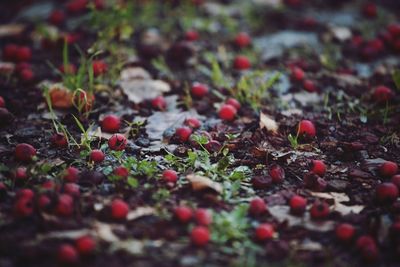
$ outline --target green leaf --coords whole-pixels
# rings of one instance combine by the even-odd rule
[[[132,188],[137,188],[139,184],[137,179],[132,177],[128,177],[127,182],[128,185]]]
[[[396,69],[396,71],[395,69],[392,75],[392,78],[395,84],[397,89],[400,90],[400,69]]]

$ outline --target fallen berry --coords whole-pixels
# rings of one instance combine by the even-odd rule
[[[36,150],[32,145],[24,143],[20,143],[22,144],[18,144],[15,148],[15,158],[20,161],[24,162],[28,162],[32,160],[32,159],[36,154]]]
[[[108,67],[106,63],[104,61],[100,60],[95,60],[92,62],[93,74],[96,77],[101,75],[107,72]]]
[[[24,69],[19,72],[19,76],[21,80],[21,81],[25,82],[29,82],[33,80],[34,79],[34,75],[33,71],[29,68],[26,68]]]
[[[199,38],[199,33],[195,30],[190,30],[186,32],[185,35],[185,39],[188,41],[197,41]]]
[[[327,186],[327,182],[322,178],[318,175],[313,172],[309,172],[305,174],[304,173],[303,179],[305,187],[314,191],[321,192],[325,190]]]
[[[177,174],[174,170],[168,169],[169,170],[164,170],[162,176],[163,180],[168,183],[176,183],[177,179],[178,179],[178,175]]]
[[[118,116],[112,115],[106,115],[101,122],[101,127],[102,131],[110,133],[115,133],[119,131],[120,130],[121,122],[120,118]]]
[[[53,11],[52,11],[48,19],[50,23],[55,25],[59,25],[63,23],[65,19],[65,15],[63,11],[61,10],[55,10]]]
[[[191,93],[193,97],[197,98],[201,98],[208,94],[209,90],[208,86],[204,84],[200,83],[194,83],[191,88]]]
[[[208,228],[207,228],[203,226],[197,226],[193,228],[191,232],[191,240],[194,245],[199,246],[204,246],[209,242],[210,238],[210,234]]]
[[[122,178],[127,178],[129,175],[129,171],[126,167],[122,166],[118,166],[120,167],[116,167],[113,172],[114,174],[115,175]]]
[[[235,38],[235,43],[239,48],[243,48],[250,45],[251,43],[251,39],[249,35],[245,32],[240,32]]]
[[[30,189],[26,188],[22,189],[21,189],[17,191],[16,196],[17,199],[22,198],[31,198],[31,200],[34,196],[34,192]]]
[[[307,200],[304,198],[298,195],[295,195],[290,199],[289,204],[291,213],[297,215],[301,215],[305,212],[307,204]]]
[[[280,166],[276,164],[273,164],[269,169],[269,174],[271,177],[273,182],[276,183],[282,183],[285,178],[285,173],[284,169]]]
[[[212,222],[212,216],[210,212],[206,209],[201,208],[197,208],[194,214],[195,221],[196,219],[197,224],[204,226],[209,226]]]
[[[241,105],[239,101],[233,98],[228,98],[225,102],[225,104],[231,105],[237,109],[238,111],[241,107]]]
[[[291,76],[290,76],[292,80],[296,82],[300,82],[304,80],[305,76],[305,74],[303,70],[301,68],[297,67],[293,67],[291,70]]]
[[[395,96],[394,95],[393,91],[389,88],[385,86],[380,86],[376,87],[373,93],[373,100],[379,103],[385,103],[388,101],[393,100],[391,99]]]
[[[74,183],[66,183],[65,185],[64,183],[63,189],[64,193],[76,198],[78,198],[80,195],[80,188],[78,184]]]
[[[396,185],[390,182],[387,182],[377,185],[375,194],[378,202],[384,204],[388,204],[392,203],[398,198],[399,194],[399,190]]]
[[[312,206],[310,210],[310,214],[312,219],[319,220],[324,219],[329,215],[330,211],[329,206],[326,202],[322,201],[316,201]]]
[[[127,140],[125,136],[121,134],[114,134],[108,141],[108,145],[111,150],[120,151],[124,150],[125,149],[127,144]]]
[[[311,165],[311,171],[316,174],[322,177],[325,175],[326,171],[326,167],[325,163],[321,160],[312,160]]]
[[[80,255],[89,255],[93,253],[96,248],[96,242],[92,237],[88,236],[83,236],[75,240],[75,246]]]
[[[184,142],[188,141],[192,133],[192,129],[188,127],[180,127],[176,129],[175,134],[180,142]]]
[[[249,60],[246,56],[241,55],[237,55],[234,60],[233,67],[238,70],[245,70],[250,68],[251,66],[251,64]]]
[[[363,5],[362,10],[363,15],[368,18],[375,18],[377,15],[377,8],[375,4],[371,2],[368,2]]]
[[[360,236],[357,240],[356,245],[357,249],[360,251],[362,256],[365,261],[371,262],[375,261],[378,257],[379,255],[376,243],[372,237],[365,235],[364,236]]]
[[[182,223],[187,223],[191,220],[193,216],[193,212],[191,208],[186,206],[179,206],[174,209],[174,214],[177,219]]]
[[[342,223],[337,226],[335,230],[336,238],[340,241],[344,242],[348,242],[352,240],[355,234],[355,227],[350,224],[346,223]]]
[[[151,101],[151,104],[154,109],[161,110],[165,110],[166,108],[166,102],[164,97],[163,96],[159,96],[155,98]]]
[[[23,196],[25,197],[18,197],[15,203],[13,208],[15,216],[21,218],[27,217],[32,215],[34,210],[33,205],[33,197]]]
[[[51,137],[51,141],[53,145],[60,148],[64,148],[68,146],[68,141],[64,135],[65,134],[60,133],[56,133]]]
[[[264,200],[258,197],[251,199],[251,201],[249,207],[249,213],[254,216],[257,216],[262,214],[266,212],[267,210],[267,206]]]
[[[78,169],[74,167],[68,167],[65,171],[63,176],[63,180],[70,183],[74,183],[78,181],[79,176],[80,172],[79,169]]]
[[[116,199],[112,201],[111,206],[111,217],[116,220],[125,220],[129,212],[129,208],[128,204],[124,201],[120,199]]]
[[[400,191],[400,174],[398,175],[396,175],[392,176],[391,181],[391,182],[397,186]]]
[[[72,245],[66,244],[64,244],[60,246],[58,250],[57,257],[58,261],[63,264],[73,264],[78,262],[79,258],[79,256],[77,251]]]
[[[314,82],[314,81],[306,79],[303,82],[303,86],[306,91],[311,92],[316,92],[317,90],[316,86]]]
[[[88,0],[71,0],[67,3],[66,7],[68,11],[68,12],[73,13],[79,13],[85,10],[87,6],[88,2]]]
[[[4,98],[0,96],[0,108],[4,108],[5,106],[5,102]]]
[[[8,45],[4,46],[2,53],[3,57],[4,60],[9,61],[13,61],[13,62],[17,60],[18,49],[19,47],[17,45],[13,44],[6,44]]]
[[[16,181],[26,181],[28,178],[27,171],[25,167],[18,167],[15,172],[15,177]]]
[[[260,224],[256,229],[255,234],[257,240],[259,241],[263,241],[268,240],[273,238],[274,234],[274,229],[272,225],[267,223],[262,223],[264,224]]]
[[[22,62],[30,61],[30,60],[32,56],[32,52],[30,48],[25,46],[21,46],[23,47],[18,47],[17,53],[16,56],[17,61]]]
[[[390,161],[386,161],[380,166],[379,171],[382,176],[386,177],[390,177],[396,175],[398,171],[398,167],[397,163]]]
[[[298,129],[297,131],[298,135],[304,136],[310,138],[314,138],[316,135],[316,130],[314,125],[311,121],[307,120],[303,120],[299,122]]]
[[[235,107],[229,104],[226,104],[222,105],[219,111],[219,117],[223,120],[230,121],[234,120],[234,119],[236,115],[237,111]]]
[[[198,129],[199,127],[200,129],[201,123],[197,118],[193,117],[191,118],[187,118],[184,123],[186,125],[193,129]]]
[[[60,194],[58,198],[57,204],[55,210],[57,215],[60,216],[64,217],[68,217],[72,216],[74,210],[73,203],[74,203],[73,199],[70,195],[66,194]]]
[[[101,150],[95,149],[90,152],[90,160],[96,163],[100,163],[101,162],[105,159],[105,155],[104,154]]]

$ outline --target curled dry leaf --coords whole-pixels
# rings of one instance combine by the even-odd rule
[[[140,103],[145,100],[153,99],[165,93],[170,91],[170,85],[162,80],[155,80],[151,79],[150,75],[147,71],[142,68],[134,67],[129,68],[125,69],[121,72],[119,83],[123,91],[128,97],[129,100],[135,103]]]
[[[142,217],[151,215],[155,214],[155,209],[151,207],[139,207],[134,210],[130,211],[127,216],[127,220],[131,220],[129,221],[135,220]]]
[[[343,215],[347,215],[351,213],[359,214],[364,208],[364,206],[360,205],[356,205],[348,206],[341,203],[350,201],[350,199],[347,195],[343,193],[331,192],[327,193],[319,192],[311,192],[311,194],[315,197],[334,200],[334,205],[331,206],[331,210],[336,211],[342,214]]]
[[[265,129],[264,128],[268,131],[274,133],[272,134],[276,134],[278,131],[278,127],[279,129],[277,122],[269,116],[261,112],[260,115],[260,120],[259,124],[261,129]]]
[[[223,188],[221,184],[214,181],[207,177],[199,175],[193,174],[191,174],[186,176],[187,180],[191,183],[192,189],[195,191],[200,191],[206,189],[211,189],[218,193],[222,193]]]
[[[26,25],[22,24],[7,24],[3,25],[0,25],[0,37],[14,36],[17,35],[21,34],[24,31],[26,27]]]

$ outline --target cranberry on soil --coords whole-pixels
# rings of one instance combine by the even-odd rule
[[[57,204],[55,210],[57,215],[60,216],[65,217],[71,217],[74,211],[74,203],[73,199],[70,195],[66,194],[60,194],[58,198]]]
[[[237,70],[246,70],[250,68],[251,66],[250,60],[245,56],[241,55],[237,56],[236,56],[233,63],[233,67]]]
[[[0,108],[4,108],[5,106],[5,102],[4,98],[0,96]]]
[[[329,206],[326,202],[322,201],[316,201],[312,206],[310,210],[310,214],[312,219],[319,220],[324,219],[330,214],[330,210]]]
[[[325,163],[321,160],[312,160],[311,165],[311,171],[316,174],[322,177],[324,176],[326,171],[326,167]]]
[[[60,246],[58,250],[57,257],[58,261],[63,264],[73,264],[78,262],[79,260],[79,256],[77,250],[72,245],[66,244],[64,244]]]
[[[54,24],[55,25],[59,25],[63,23],[65,19],[65,15],[63,11],[61,10],[56,10],[52,11],[48,19],[50,23]]]
[[[376,87],[373,93],[373,97],[374,101],[381,103],[384,103],[391,100],[394,96],[394,95],[393,91],[389,88],[385,86],[379,86],[377,87]]]
[[[159,96],[155,98],[151,101],[151,104],[154,109],[161,110],[165,110],[166,108],[166,102],[164,97],[163,96]]]
[[[32,52],[30,48],[26,46],[21,46],[23,47],[18,47],[17,54],[16,52],[16,57],[17,61],[22,62],[30,61],[30,60],[32,56]]]
[[[235,107],[229,104],[226,104],[222,105],[219,111],[219,117],[223,120],[230,121],[234,120],[234,119],[236,115],[237,111]]]
[[[397,163],[390,161],[386,161],[380,166],[379,171],[382,176],[386,177],[390,177],[396,175],[398,171],[398,167]]]
[[[245,32],[240,32],[235,38],[235,43],[238,47],[243,48],[250,45],[251,43],[251,39],[249,35]]]
[[[122,178],[127,178],[129,175],[129,171],[126,167],[122,166],[118,166],[120,167],[115,168],[113,172],[114,174],[115,175]]]
[[[193,212],[191,208],[186,206],[179,206],[174,209],[175,218],[176,217],[181,223],[187,223],[191,220],[193,216]]]
[[[299,82],[303,81],[305,77],[305,73],[304,72],[301,68],[297,67],[293,67],[291,70],[291,76],[290,76],[293,81]]]
[[[51,137],[51,141],[53,145],[60,148],[64,148],[68,146],[68,142],[64,134],[60,133],[56,133]]]
[[[185,35],[185,39],[188,41],[197,41],[199,38],[199,33],[195,30],[190,30],[186,32]]]
[[[63,180],[67,182],[74,183],[78,181],[79,176],[80,172],[79,169],[78,169],[74,167],[68,167],[65,171],[64,173]]]
[[[276,164],[273,164],[269,169],[269,174],[271,177],[273,182],[276,183],[282,183],[285,178],[285,173],[284,169],[280,166]]]
[[[34,209],[33,204],[33,198],[31,197],[26,196],[22,197],[18,197],[14,205],[14,213],[16,217],[21,217],[19,218],[27,217],[33,214]]]
[[[32,159],[36,154],[36,150],[32,145],[24,143],[20,143],[22,144],[18,144],[15,148],[15,158],[20,161],[24,162],[28,162],[32,160]]]
[[[335,230],[335,233],[338,240],[344,242],[348,242],[352,240],[354,238],[355,234],[355,228],[353,225],[346,223],[342,223],[337,226]]]
[[[128,204],[124,201],[120,199],[116,199],[112,201],[111,206],[111,217],[116,220],[125,220],[129,212],[129,208]]]
[[[108,141],[108,145],[111,150],[120,151],[124,150],[125,149],[127,144],[127,140],[125,136],[121,134],[114,134]]]
[[[66,183],[65,185],[64,183],[63,189],[64,193],[76,198],[78,198],[80,195],[80,188],[78,184],[74,183]]]
[[[178,178],[178,177],[177,173],[173,170],[167,169],[169,170],[164,170],[162,176],[163,180],[168,183],[176,183],[176,182]]]
[[[241,108],[241,105],[239,101],[233,98],[229,98],[225,101],[225,105],[226,104],[230,105],[234,107],[238,110]]]
[[[187,118],[184,123],[188,126],[194,129],[196,129],[200,128],[201,124],[201,123],[197,118],[191,117],[193,118]]]
[[[104,154],[101,150],[95,149],[96,150],[92,150],[90,154],[90,160],[96,163],[100,163],[101,162],[105,159],[105,155]]]
[[[28,179],[27,170],[25,167],[18,167],[15,172],[15,179],[18,181],[24,181]]]
[[[392,203],[399,197],[399,190],[396,185],[390,182],[386,182],[380,184],[376,186],[376,193],[375,191],[376,198],[378,202],[383,204]]]
[[[177,138],[180,142],[184,142],[188,141],[192,133],[192,129],[184,126],[185,127],[180,127],[176,129],[175,134]]]
[[[307,200],[303,197],[298,195],[296,195],[290,198],[289,204],[291,213],[297,215],[301,215],[305,212],[307,204]]]
[[[298,131],[298,135],[305,136],[309,138],[314,138],[316,135],[316,129],[314,125],[311,121],[307,120],[303,120],[299,122],[297,133]]]
[[[306,79],[303,82],[303,86],[306,91],[311,92],[316,92],[317,90],[316,86],[314,82],[314,81]]]
[[[210,234],[209,229],[203,226],[197,226],[193,228],[191,232],[191,239],[193,244],[197,246],[204,246],[209,242],[210,238]]]
[[[370,2],[368,2],[363,5],[362,10],[363,15],[368,18],[375,18],[377,15],[377,7],[374,3]]]
[[[264,200],[258,197],[251,199],[251,201],[249,207],[249,213],[254,216],[257,216],[262,214],[266,212],[267,210],[267,206]]]
[[[397,186],[400,191],[400,173],[399,175],[395,175],[391,178],[391,182]]]
[[[367,262],[372,262],[376,261],[379,256],[379,252],[376,244],[373,238],[365,235],[366,236],[362,236],[357,239],[356,245],[361,254],[362,258]]]
[[[196,98],[201,98],[207,95],[209,91],[209,89],[207,85],[200,83],[194,83],[191,88],[191,94]]]
[[[115,133],[119,131],[120,130],[121,122],[120,118],[118,116],[112,115],[106,115],[101,122],[101,129],[105,132],[111,133]]]
[[[90,236],[83,236],[75,240],[75,246],[80,255],[89,255],[93,253],[96,248],[96,241]]]
[[[67,3],[66,7],[68,11],[68,12],[73,13],[78,13],[83,12],[86,8],[88,4],[88,0],[71,0]]]
[[[194,217],[198,225],[207,226],[209,226],[212,222],[212,216],[210,212],[207,209],[199,208],[195,210]]]
[[[266,223],[262,223],[264,224],[260,224],[256,229],[255,234],[257,240],[259,241],[263,241],[268,240],[273,238],[274,234],[274,227],[270,224]]]

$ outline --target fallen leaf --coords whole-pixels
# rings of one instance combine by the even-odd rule
[[[263,129],[265,128],[266,130],[271,132],[275,134],[277,133],[279,127],[278,126],[277,122],[269,116],[261,112],[260,115],[260,120],[259,124],[261,129]]]
[[[17,35],[20,34],[25,30],[26,26],[27,25],[21,24],[8,24],[4,25],[0,25],[0,37],[4,37]]]
[[[139,207],[129,212],[127,216],[127,220],[131,220],[129,221],[135,220],[141,217],[147,216],[155,214],[155,209],[151,207]]]
[[[223,189],[222,185],[221,184],[214,181],[207,177],[199,175],[193,174],[191,174],[186,176],[187,180],[191,183],[192,189],[195,191],[200,191],[206,189],[211,189],[217,192],[218,193],[222,193]]]
[[[331,192],[327,193],[319,192],[311,192],[311,194],[315,197],[334,200],[334,205],[331,206],[331,210],[336,211],[342,214],[343,215],[347,215],[351,213],[357,214],[361,212],[364,208],[364,206],[360,205],[356,205],[348,206],[341,203],[342,202],[346,202],[350,201],[350,199],[347,195],[343,193]]]

